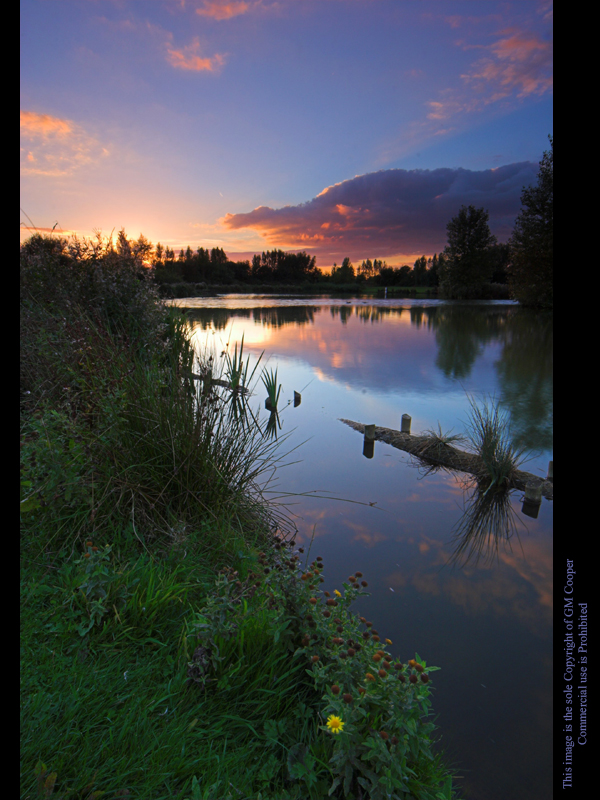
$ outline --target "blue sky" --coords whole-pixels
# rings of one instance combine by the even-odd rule
[[[532,182],[552,129],[552,3],[545,0],[498,2],[489,0],[239,0],[21,0],[21,22],[21,238],[34,226],[86,236],[123,227],[132,238],[142,234],[173,247],[222,246],[233,259],[274,247],[311,252],[322,268],[344,259],[385,258],[389,264],[411,263],[417,256],[440,251],[445,243],[445,224],[464,202],[489,208],[492,230],[504,241],[519,210],[521,187]]]

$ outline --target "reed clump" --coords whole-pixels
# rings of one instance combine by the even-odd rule
[[[466,428],[469,443],[482,462],[483,470],[479,477],[486,485],[485,490],[507,490],[524,459],[525,449],[515,445],[511,437],[509,414],[501,409],[498,401],[493,397],[483,396],[479,403],[473,396],[468,395],[470,410]]]

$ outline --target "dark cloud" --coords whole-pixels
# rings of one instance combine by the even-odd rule
[[[505,241],[510,235],[515,218],[520,209],[520,197],[523,187],[535,183],[538,165],[531,162],[521,162],[481,171],[444,168],[432,170],[412,170],[394,169],[365,174],[328,187],[307,203],[275,209],[263,206],[247,213],[227,214],[221,222],[231,230],[252,228],[264,236],[267,246],[285,249],[305,249],[316,255],[322,266],[347,256],[356,262],[365,258],[386,258],[391,264],[408,256],[440,252],[446,244],[446,225],[463,204],[486,208],[490,215],[490,227],[500,241]]]

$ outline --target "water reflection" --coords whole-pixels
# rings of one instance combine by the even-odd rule
[[[552,386],[552,317],[510,306],[477,307],[456,305],[414,306],[409,309],[361,304],[325,307],[315,305],[247,308],[206,308],[187,311],[192,329],[225,331],[237,320],[246,320],[263,329],[263,338],[247,346],[256,350],[274,348],[278,354],[310,361],[323,377],[351,386],[394,392],[410,387],[412,391],[434,393],[469,383],[476,365],[492,372],[501,405],[509,411],[515,444],[537,451],[552,449]],[[383,322],[379,335],[373,337],[370,328]]]
[[[511,539],[516,538],[519,542],[519,517],[513,507],[512,498],[514,493],[506,490],[489,491],[474,479],[464,484],[464,512],[454,527],[451,542],[453,551],[448,563],[462,568],[470,564],[477,565],[481,563],[487,565],[498,560],[501,547],[505,551],[512,552]]]

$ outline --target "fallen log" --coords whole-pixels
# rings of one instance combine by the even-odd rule
[[[370,439],[382,441],[396,448],[409,453],[427,464],[464,472],[474,475],[479,479],[483,479],[488,475],[482,458],[478,455],[459,450],[451,445],[443,442],[435,436],[415,435],[388,428],[376,426],[369,426]],[[548,478],[542,478],[531,473],[515,469],[508,487],[525,491],[527,485],[541,486],[543,496],[550,500],[553,499],[553,480]],[[345,419],[339,420],[359,432],[364,434],[366,426],[361,423]]]

